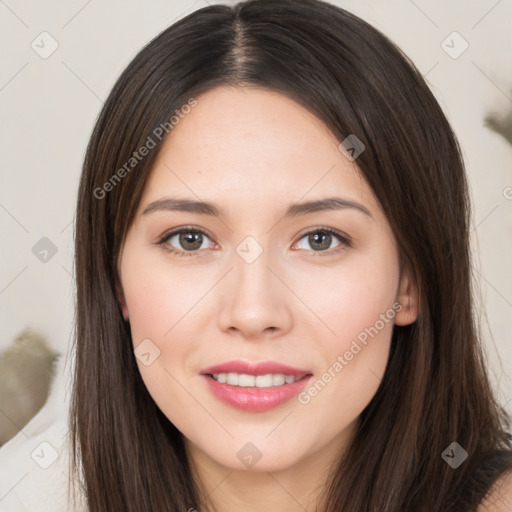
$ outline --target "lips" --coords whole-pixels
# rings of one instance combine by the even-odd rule
[[[297,368],[275,362],[268,361],[256,363],[238,360],[224,363],[206,368],[201,371],[207,389],[222,402],[234,408],[248,412],[265,412],[284,404],[300,393],[311,379],[312,374],[309,370]],[[291,383],[269,387],[260,388],[256,387],[241,387],[219,382],[212,376],[231,373],[242,374],[257,376],[272,374],[283,374],[287,376],[293,376],[296,380]]]
[[[297,378],[301,378],[309,374],[313,373],[309,370],[296,368],[276,362],[271,361],[267,361],[255,363],[241,360],[236,360],[223,363],[203,369],[200,373],[204,375],[211,375],[221,373],[234,373],[252,375],[254,376],[270,374],[280,374],[291,375]]]

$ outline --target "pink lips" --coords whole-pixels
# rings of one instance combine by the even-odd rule
[[[227,404],[235,408],[251,412],[263,412],[275,408],[291,399],[303,390],[312,374],[309,370],[295,368],[275,362],[266,362],[254,363],[239,360],[228,362],[203,369],[200,373],[204,375],[207,385],[214,395]],[[234,373],[251,375],[280,374],[291,375],[300,379],[293,383],[268,388],[246,387],[240,387],[218,382],[210,375],[219,373]]]

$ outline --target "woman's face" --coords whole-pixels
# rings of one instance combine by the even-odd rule
[[[334,454],[348,443],[357,419],[377,391],[387,363],[393,324],[408,324],[416,319],[415,291],[406,271],[400,276],[396,242],[384,214],[349,153],[340,152],[339,142],[317,118],[283,95],[259,89],[220,87],[197,97],[197,106],[182,118],[165,141],[143,193],[138,213],[126,236],[119,263],[124,316],[129,320],[138,366],[149,393],[168,419],[183,433],[187,444],[195,453],[227,468],[274,471],[291,467],[322,452]],[[273,363],[280,366],[256,367],[250,363]],[[227,362],[226,368],[209,369]]]

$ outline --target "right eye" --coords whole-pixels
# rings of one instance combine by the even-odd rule
[[[157,243],[163,246],[164,249],[178,256],[192,256],[200,250],[208,247],[206,240],[210,240],[209,236],[202,230],[198,228],[187,227],[174,230],[165,234]]]

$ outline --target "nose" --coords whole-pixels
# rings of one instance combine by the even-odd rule
[[[279,277],[279,271],[276,262],[272,262],[268,252],[264,251],[256,260],[249,263],[237,254],[233,255],[233,269],[223,281],[219,315],[219,326],[222,331],[248,339],[254,340],[282,335],[290,330],[292,322],[291,302],[293,298]]]

